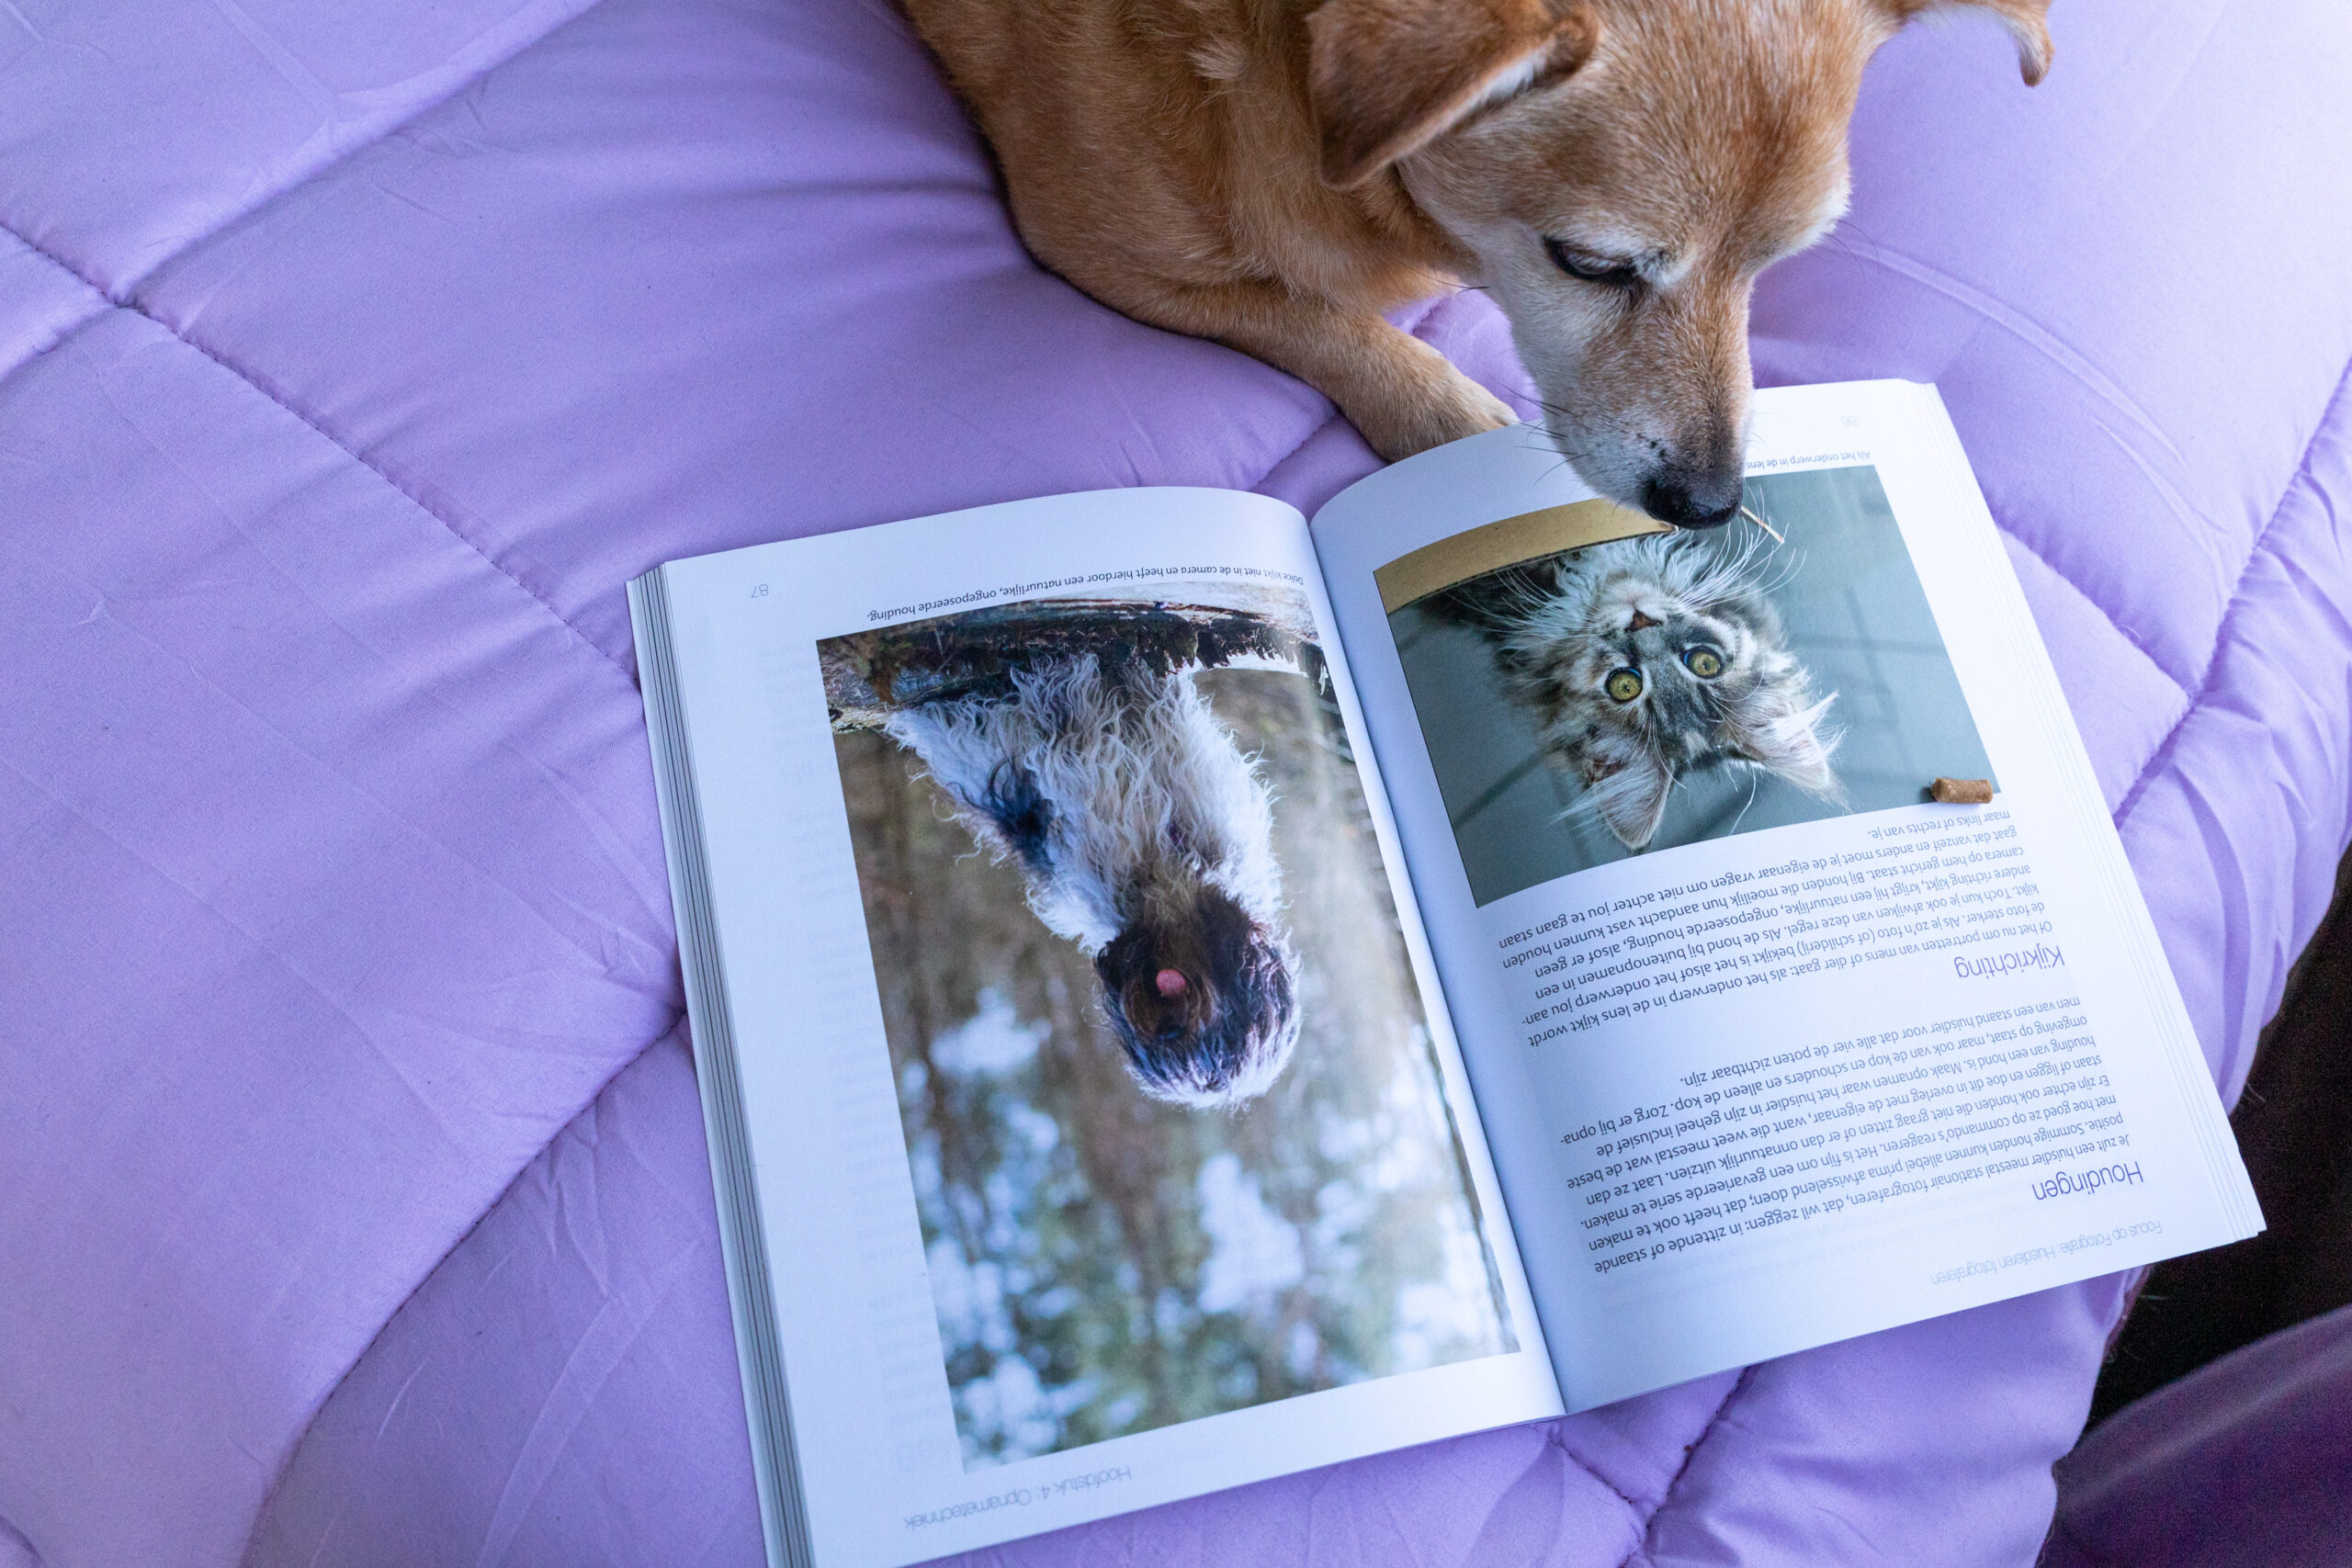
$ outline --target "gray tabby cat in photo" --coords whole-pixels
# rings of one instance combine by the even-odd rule
[[[1739,546],[1681,533],[1618,541],[1519,563],[1465,581],[1424,602],[1432,612],[1475,630],[1487,641],[1509,697],[1533,719],[1544,759],[1582,791],[1571,811],[1596,814],[1628,849],[1640,851],[1656,837],[1674,782],[1690,772],[1724,765],[1758,770],[1826,799],[1842,798],[1829,761],[1839,736],[1823,726],[1835,694],[1815,697],[1807,671],[1790,651],[1781,618],[1765,593],[1764,558],[1751,538]]]

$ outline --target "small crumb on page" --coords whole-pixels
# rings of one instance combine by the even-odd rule
[[[1934,779],[1929,788],[1930,798],[1937,803],[1979,805],[1991,803],[1994,794],[1991,781],[1984,779],[1960,779],[1939,776]]]

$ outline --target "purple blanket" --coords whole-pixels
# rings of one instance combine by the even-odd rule
[[[665,558],[1041,492],[1147,482],[1257,487],[1313,504],[1373,462],[1320,397],[1254,361],[1125,321],[1033,268],[1011,234],[976,140],[887,0],[25,1],[0,23],[0,1565],[754,1563],[759,1538],[621,583]],[[1857,128],[1855,216],[1830,243],[1769,277],[1755,322],[1767,382],[1898,375],[1939,382],[2007,536],[2221,1084],[2233,1094],[2290,960],[2323,910],[2352,804],[2352,17],[2339,0],[2067,0],[2052,81],[2030,95],[1989,24],[1906,34],[1873,65]],[[2111,1279],[1823,1349],[1545,1427],[1487,1435],[1169,1508],[994,1553],[1005,1564],[2023,1564],[2033,1559],[2122,1289]],[[1498,319],[1474,298],[1440,305],[1418,329],[1507,393],[1520,382]]]

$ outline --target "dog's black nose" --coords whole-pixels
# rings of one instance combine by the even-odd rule
[[[1738,475],[1693,480],[1688,476],[1665,470],[1644,481],[1640,497],[1643,509],[1656,519],[1687,528],[1712,528],[1726,524],[1738,513],[1743,485]]]
[[[1703,484],[1696,489],[1679,478],[1661,477],[1642,481],[1642,510],[1661,522],[1671,522],[1679,529],[1718,529],[1740,515],[1740,488],[1736,481],[1727,489],[1720,484]]]

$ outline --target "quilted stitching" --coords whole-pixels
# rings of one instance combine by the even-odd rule
[[[326,425],[261,378],[157,317],[134,299],[107,301],[111,309],[131,314],[172,334],[175,341],[200,355],[295,419],[438,524],[491,568],[532,599],[584,646],[595,650],[635,689],[636,671],[596,645],[560,613],[544,592],[490,555],[481,544],[451,520],[436,512],[424,497],[331,431]],[[0,231],[96,295],[96,285],[80,276],[61,258],[40,248],[28,239],[0,223]],[[96,318],[96,311],[44,346],[40,353],[51,352],[82,325]]]
[[[2130,818],[2147,785],[2165,768],[2182,732],[2212,698],[2221,664],[2220,652],[2232,639],[2234,622],[2243,604],[2246,580],[2268,548],[2271,536],[2280,518],[2298,493],[2316,490],[2312,459],[2322,442],[2338,434],[2345,424],[2352,420],[2352,363],[2348,365],[2306,446],[2292,479],[2282,491],[2247,556],[2225,614],[2208,655],[2204,674],[2188,705],[2143,767],[2112,816],[2120,827]]]

